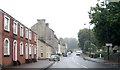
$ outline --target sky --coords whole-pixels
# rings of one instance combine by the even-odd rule
[[[49,23],[49,27],[54,30],[54,31],[58,38],[62,37],[63,38],[71,38],[69,37],[77,38],[77,33],[78,33],[80,29],[87,28],[89,27],[89,21],[90,21],[88,13],[90,11],[90,7],[95,5],[97,2],[97,0],[0,0],[0,9],[4,10],[6,12],[26,26],[30,28],[32,26],[37,23],[37,19],[45,19],[47,24],[48,23]],[[84,25],[85,24],[87,25]]]

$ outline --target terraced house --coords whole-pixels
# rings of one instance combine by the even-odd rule
[[[25,26],[20,22],[8,14],[2,10],[0,8],[0,64],[4,66],[14,65],[21,64],[32,61],[36,61],[37,57],[37,34],[30,29]]]

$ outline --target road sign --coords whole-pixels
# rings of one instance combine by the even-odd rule
[[[112,43],[106,43],[106,46],[112,46]]]

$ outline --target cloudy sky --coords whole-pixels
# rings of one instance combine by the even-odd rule
[[[37,19],[46,19],[46,23],[49,23],[50,28],[51,28],[55,31],[55,35],[56,34],[58,38],[63,37],[63,38],[68,37],[68,38],[71,37],[77,38],[77,34],[80,28],[81,29],[89,27],[88,25],[84,25],[84,24],[88,24],[90,20],[89,21],[88,12],[89,11],[91,6],[95,6],[95,5],[97,1],[98,0],[0,0],[0,9],[4,10],[6,12],[15,18],[19,21],[26,26],[30,28],[30,27],[36,23],[37,23]]]

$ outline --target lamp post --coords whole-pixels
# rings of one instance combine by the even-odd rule
[[[91,44],[90,41],[91,43],[90,37],[91,39],[90,31],[91,33],[90,28],[90,23],[88,28],[89,32],[89,44],[90,50],[89,48],[90,52],[89,56],[91,56],[91,46],[90,48]],[[84,25],[86,25],[85,23]]]

